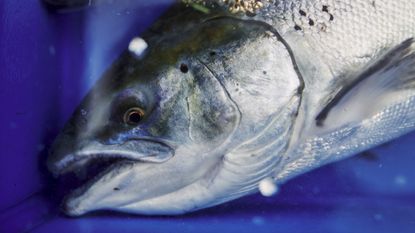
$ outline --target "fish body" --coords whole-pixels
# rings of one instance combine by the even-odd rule
[[[266,21],[277,29],[293,51],[297,64],[306,86],[302,98],[304,111],[300,111],[303,122],[297,121],[298,126],[296,139],[298,148],[293,155],[294,161],[291,166],[297,167],[297,163],[310,165],[318,158],[317,164],[322,165],[324,160],[331,161],[364,150],[391,139],[400,134],[411,130],[413,122],[405,131],[402,127],[406,123],[400,122],[386,130],[380,126],[369,126],[369,115],[374,116],[383,112],[378,108],[385,107],[377,97],[381,97],[393,101],[391,95],[399,96],[398,91],[391,94],[370,92],[379,88],[375,85],[367,87],[367,94],[348,101],[356,101],[355,105],[347,104],[332,111],[338,113],[327,120],[324,127],[315,127],[318,116],[335,96],[342,90],[360,85],[353,83],[361,73],[369,70],[381,59],[387,59],[389,51],[415,35],[415,1],[370,1],[362,0],[340,1],[321,1],[307,0],[305,1],[277,1],[274,7],[269,8],[258,19]],[[281,180],[285,176],[290,177],[288,169],[279,175]],[[409,100],[414,90],[408,90],[409,95],[401,98]],[[354,128],[353,124],[357,125],[360,120],[360,129]],[[349,135],[345,132],[363,130]],[[356,114],[366,112],[367,116]],[[371,109],[372,104],[380,105]],[[344,97],[345,93],[341,93],[340,98]],[[268,19],[268,15],[276,16]],[[396,119],[402,119],[396,114]],[[383,127],[387,124],[382,122]],[[368,132],[370,130],[378,133]],[[337,126],[337,130],[332,129]]]
[[[111,164],[67,197],[64,211],[70,215],[80,215],[90,211],[105,209],[141,214],[180,214],[219,204],[257,191],[262,180],[279,184],[292,177],[324,164],[341,159],[407,133],[415,128],[415,36],[415,1],[362,0],[330,1],[303,0],[299,1],[267,1],[255,15],[232,14],[219,7],[215,8],[208,14],[182,6],[176,6],[142,36],[149,46],[143,57],[138,58],[127,51],[114,64],[83,101],[54,144],[48,163],[49,169],[56,174],[79,170],[88,170],[89,165],[109,159]]]

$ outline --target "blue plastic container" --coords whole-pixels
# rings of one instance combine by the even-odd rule
[[[0,4],[0,97],[1,104],[0,125],[0,173],[0,232],[297,232],[415,232],[415,132],[397,140],[354,157],[316,170],[301,176],[282,186],[279,194],[271,198],[252,195],[226,204],[183,216],[171,217],[148,217],[118,214],[93,214],[78,218],[67,218],[58,211],[61,194],[53,193],[54,180],[46,171],[44,163],[50,144],[83,96],[109,65],[127,46],[130,39],[144,31],[174,0],[154,1],[136,1],[127,7],[114,3],[84,10],[63,13],[47,10],[40,1],[24,1],[2,0]]]

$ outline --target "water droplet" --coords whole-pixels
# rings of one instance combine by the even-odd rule
[[[252,223],[256,225],[263,225],[265,221],[262,217],[258,216],[256,216],[252,218]]]
[[[277,193],[278,191],[278,186],[277,186],[272,178],[268,177],[260,181],[259,185],[259,189],[260,193],[264,196],[269,197]]]
[[[141,57],[144,53],[148,46],[148,44],[143,39],[139,37],[134,37],[130,42],[128,48],[128,50],[136,56],[139,57]]]
[[[17,128],[17,124],[14,122],[10,122],[9,125],[11,129],[16,129]]]
[[[383,215],[379,213],[375,214],[374,214],[373,218],[377,221],[379,221],[383,220]]]
[[[80,112],[82,116],[86,116],[88,112],[84,109],[81,109]]]
[[[407,178],[405,176],[401,175],[397,175],[394,180],[395,184],[399,186],[403,186],[407,184]]]
[[[56,50],[54,46],[52,45],[50,45],[48,49],[50,54],[53,55],[57,54],[56,53]]]

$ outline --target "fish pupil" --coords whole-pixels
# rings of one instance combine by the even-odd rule
[[[137,125],[142,119],[144,115],[144,111],[141,108],[135,107],[130,109],[124,114],[123,122],[130,125]]]
[[[140,122],[141,120],[141,114],[137,112],[132,112],[129,114],[128,121],[131,123],[136,124]]]
[[[183,73],[187,73],[188,71],[188,66],[187,65],[182,63],[180,66],[180,71]]]

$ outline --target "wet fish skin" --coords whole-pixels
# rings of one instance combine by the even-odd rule
[[[361,116],[356,119],[351,119],[345,116],[340,120],[322,128],[315,128],[316,118],[340,91],[353,85],[358,76],[369,69],[371,65],[381,59],[386,60],[388,51],[409,39],[415,37],[415,16],[412,12],[415,7],[415,2],[409,1],[396,1],[392,2],[383,0],[378,1],[354,0],[347,1],[335,0],[318,1],[310,0],[302,0],[298,1],[277,1],[267,4],[263,11],[255,16],[255,20],[264,21],[276,28],[292,50],[300,72],[304,76],[305,87],[302,99],[302,110],[299,114],[301,120],[297,120],[293,144],[301,144],[297,150],[290,159],[294,168],[298,162],[311,168],[343,158],[374,146],[411,130],[411,126],[392,137],[392,130],[382,129],[386,132],[390,132],[390,137],[382,136],[373,139],[368,135],[362,135],[356,138],[356,142],[339,140],[335,143],[327,143],[326,148],[330,147],[330,152],[315,145],[315,140],[328,140],[319,137],[331,131],[340,131],[342,126],[352,121],[361,121],[368,120],[369,116]],[[307,170],[295,169],[290,169],[288,164],[285,171],[276,176],[278,180],[288,179]],[[366,99],[360,99],[361,106],[347,112],[355,112],[362,108],[370,109],[371,103]],[[403,93],[401,98],[409,101],[413,92],[411,88],[407,97]],[[338,150],[343,147],[350,148],[355,147],[355,150]],[[358,145],[358,140],[363,141],[365,145]],[[305,149],[315,147],[321,148],[316,150]],[[378,113],[383,112],[378,108]],[[413,47],[409,53],[413,53]],[[399,96],[400,92],[394,95]]]
[[[76,169],[87,169],[87,164],[103,158],[115,157],[119,160],[68,196],[65,203],[65,213],[76,216],[95,210],[108,209],[139,214],[161,215],[186,213],[222,203],[256,191],[261,180],[273,180],[279,184],[294,176],[324,164],[344,158],[415,129],[414,53],[415,19],[407,10],[415,8],[414,2],[398,1],[401,5],[378,0],[374,6],[372,1],[303,1],[269,1],[255,16],[233,15],[225,10],[213,9],[209,15],[178,5],[170,11],[143,36],[150,47],[141,60],[126,52],[97,84],[83,102],[56,141],[48,162],[51,171],[58,174]],[[139,124],[133,125],[124,123],[125,112],[137,107],[146,112]],[[368,24],[372,30],[370,35],[363,33]],[[373,20],[367,23],[364,13],[371,15]],[[390,12],[399,12],[399,17],[392,17]]]

